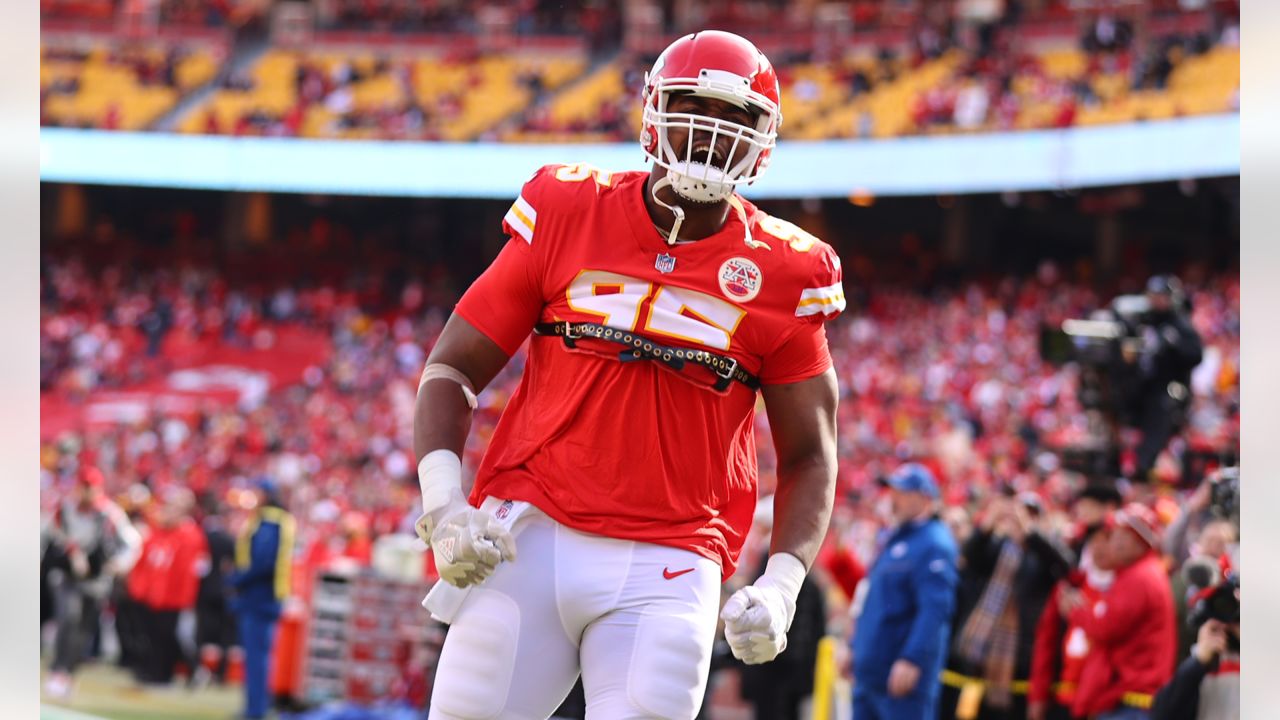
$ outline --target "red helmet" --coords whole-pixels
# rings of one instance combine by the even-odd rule
[[[696,201],[713,202],[727,198],[737,186],[753,182],[767,167],[782,119],[777,75],[767,57],[749,41],[735,34],[719,31],[702,31],[685,36],[675,41],[658,57],[646,78],[642,97],[643,105],[641,143],[647,156],[660,166],[668,169],[674,189],[683,196]],[[751,111],[756,118],[755,128],[695,114],[667,112],[668,100],[672,92],[687,92],[732,103]],[[678,126],[711,133],[713,147],[718,136],[733,138],[733,148],[720,163],[709,156],[705,162],[693,161],[692,131],[688,147],[677,149],[672,147],[667,138],[667,128]],[[742,160],[730,166],[739,144],[747,144],[749,151]]]

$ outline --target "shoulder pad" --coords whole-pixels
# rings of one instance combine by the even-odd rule
[[[503,230],[512,238],[519,237],[532,245],[536,234],[538,215],[573,210],[578,204],[592,201],[600,190],[612,187],[615,178],[618,174],[603,170],[586,163],[552,164],[541,167],[523,186],[520,193],[503,219]],[[587,193],[588,188],[594,192]]]
[[[833,318],[845,309],[846,304],[842,284],[842,271],[839,257],[831,246],[793,223],[756,210],[753,220],[753,228],[757,242],[766,242],[775,254],[782,253],[782,262],[793,268],[801,283],[801,290],[795,310],[795,316],[823,321]]]

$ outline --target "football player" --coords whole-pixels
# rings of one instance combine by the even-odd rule
[[[766,171],[782,118],[775,70],[754,44],[730,33],[706,31],[685,36],[667,47],[646,76],[641,141],[651,172],[611,172],[581,164],[544,166],[526,183],[503,221],[510,242],[462,298],[428,359],[416,402],[415,437],[424,512],[417,529],[431,547],[441,579],[424,604],[450,625],[434,684],[431,718],[547,718],[582,674],[589,718],[693,718],[706,686],[722,580],[732,574],[757,501],[757,466],[753,432],[757,395],[763,396],[778,457],[775,526],[765,572],[730,598],[720,612],[733,653],[747,663],[768,662],[784,649],[797,593],[827,529],[834,493],[837,386],[822,323],[844,309],[840,263],[832,248],[794,225],[763,213],[735,192]],[[523,378],[502,415],[467,498],[460,460],[477,394],[531,335]]]

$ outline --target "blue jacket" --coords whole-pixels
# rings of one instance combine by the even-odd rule
[[[249,612],[273,618],[279,617],[283,600],[289,595],[291,578],[295,520],[288,512],[278,507],[264,506],[253,517],[237,539],[235,556],[237,570],[230,580],[237,593],[231,605],[235,611],[243,613]]]
[[[950,636],[950,623],[958,580],[957,547],[947,527],[936,518],[904,524],[892,532],[868,574],[869,588],[853,639],[854,676],[858,684],[873,692],[886,692],[890,667],[900,658],[909,660],[922,670],[917,692],[936,691],[938,677],[944,665]]]

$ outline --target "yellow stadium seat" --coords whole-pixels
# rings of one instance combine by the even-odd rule
[[[548,109],[548,116],[554,124],[564,125],[593,117],[597,114],[602,103],[622,97],[625,92],[621,67],[614,62],[599,69],[591,76],[570,90],[559,95]]]
[[[217,73],[219,60],[212,49],[201,47],[190,48],[175,68],[175,79],[178,90],[163,86],[143,85],[138,80],[133,63],[143,61],[154,64],[163,62],[171,50],[159,45],[118,45],[114,47],[106,43],[96,43],[84,52],[83,60],[48,59],[52,53],[42,48],[41,87],[72,79],[78,80],[79,86],[76,94],[50,97],[45,106],[46,113],[57,122],[102,125],[111,111],[118,113],[118,127],[128,130],[145,130],[176,105],[181,93],[189,91],[209,81]]]
[[[1081,50],[1071,48],[1046,52],[1038,57],[1046,73],[1051,77],[1067,79],[1078,77],[1086,71],[1088,59]]]
[[[362,76],[351,88],[353,112],[374,112],[415,102],[425,108],[431,129],[447,140],[469,141],[498,131],[506,142],[604,140],[613,133],[570,130],[597,119],[603,106],[616,103],[630,129],[638,131],[640,111],[636,88],[625,87],[622,61],[605,64],[584,77],[587,61],[581,56],[549,54],[488,56],[458,61],[406,49],[389,54],[363,48],[311,50],[270,49],[247,71],[254,84],[250,90],[219,90],[180,121],[180,132],[203,133],[209,112],[229,131],[246,112],[260,111],[279,118],[296,106],[298,64],[306,60],[328,74],[347,63]],[[803,63],[782,68],[783,138],[805,140],[855,136],[864,113],[871,117],[874,137],[891,137],[916,132],[911,111],[924,92],[962,82],[955,73],[968,59],[961,51],[955,51],[911,69],[908,58],[894,59],[892,81],[882,63],[867,56],[826,63]],[[94,45],[78,60],[42,47],[40,74],[41,88],[78,79],[78,93],[47,96],[44,112],[56,122],[100,124],[108,112],[118,112],[121,128],[145,129],[174,107],[181,95],[204,85],[217,76],[223,57],[210,48],[192,47],[176,66],[176,89],[140,85],[129,60],[163,60],[166,49],[155,44]],[[1077,111],[1080,126],[1230,111],[1237,98],[1240,74],[1239,48],[1220,47],[1197,56],[1170,55],[1174,66],[1166,90],[1131,91],[1128,73],[1105,73],[1088,80],[1100,103]],[[1023,105],[1014,125],[1019,128],[1046,127],[1055,119],[1059,105],[1055,86],[1084,76],[1090,62],[1086,54],[1073,46],[1040,51],[1038,71],[1013,77],[1012,89]],[[339,129],[338,116],[322,107],[310,107],[304,115],[300,133],[308,137],[377,137],[380,130],[370,127]],[[537,71],[549,96],[537,111],[546,115],[552,128],[541,132],[522,129],[515,120],[536,100],[522,79],[528,71]],[[872,91],[853,99],[847,76],[856,67],[872,77]],[[399,73],[411,62],[412,80],[407,86]],[[930,133],[955,133],[955,127],[928,127]]]

